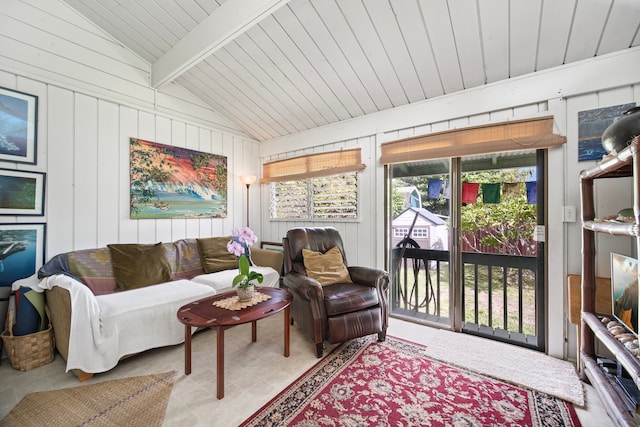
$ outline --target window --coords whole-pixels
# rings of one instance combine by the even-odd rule
[[[408,228],[394,228],[394,237],[404,238],[408,232]]]
[[[329,176],[287,181],[271,182],[270,218],[275,219],[358,219],[358,188],[357,171],[343,174]]]
[[[428,228],[414,228],[411,237],[415,239],[416,238],[429,238]],[[394,237],[404,238],[410,230],[407,228],[399,228],[394,228],[393,231]]]
[[[428,238],[428,229],[426,228],[414,228],[412,233],[412,237],[415,238]]]

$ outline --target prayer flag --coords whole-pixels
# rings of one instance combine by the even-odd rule
[[[433,199],[438,199],[440,195],[440,193],[442,186],[443,181],[440,179],[428,179],[428,198]]]
[[[500,203],[500,183],[481,183],[483,203]]]
[[[479,189],[479,183],[470,183],[466,182],[462,184],[462,198],[461,203],[476,203]]]
[[[449,199],[451,198],[451,190],[450,181],[445,181],[443,185],[443,196],[444,198]]]
[[[522,196],[523,192],[523,187],[525,185],[521,182],[514,183],[502,183],[502,195],[505,199],[508,198],[517,198]]]
[[[527,202],[530,204],[536,204],[537,202],[537,183],[534,181],[528,181],[527,183],[526,181]]]

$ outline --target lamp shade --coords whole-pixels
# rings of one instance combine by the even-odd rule
[[[254,175],[240,175],[239,177],[242,183],[243,183],[248,186],[252,184],[256,181],[257,177]]]

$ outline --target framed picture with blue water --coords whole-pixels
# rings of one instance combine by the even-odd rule
[[[16,280],[28,277],[34,274],[43,265],[45,253],[45,237],[46,223],[0,223],[0,287],[10,287]]]
[[[6,88],[0,86],[0,160],[19,163],[36,164],[37,144],[37,129],[38,97],[33,95]]]

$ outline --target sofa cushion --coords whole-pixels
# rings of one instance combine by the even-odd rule
[[[71,251],[67,254],[68,258],[69,270],[72,275],[90,288],[94,295],[103,295],[115,292],[116,288],[116,280],[113,274],[110,252],[108,248],[104,247],[100,248]]]
[[[233,269],[237,268],[238,264],[237,257],[233,254],[229,253],[227,249],[227,243],[231,240],[231,236],[227,236],[225,237],[220,237],[200,238],[196,239],[198,246],[202,265],[205,273],[212,273],[224,270]]]
[[[189,279],[204,273],[196,239],[193,238],[189,239],[181,239],[171,243],[164,243],[166,257],[171,267],[171,272],[172,280]]]
[[[344,264],[342,254],[338,248],[335,246],[324,253],[317,252],[306,249],[302,249],[304,264],[307,276],[316,279],[322,286],[326,286],[338,283],[352,283],[348,270]]]
[[[178,344],[184,341],[185,326],[178,321],[177,312],[180,307],[195,300],[215,295],[215,291],[209,287],[186,280],[179,280],[102,296],[96,298],[99,309],[99,333],[95,335],[88,331],[89,336],[82,341],[74,342],[77,354],[78,368],[88,372],[103,372],[115,366],[122,357],[152,348]],[[73,332],[70,339],[74,340]],[[72,351],[71,344],[68,351]]]
[[[112,244],[108,246],[110,252],[116,285],[119,290],[125,290],[138,288],[160,283],[171,281],[170,268],[162,243],[158,243],[153,245],[143,244]]]
[[[235,269],[219,271],[219,272],[205,274],[197,276],[191,279],[194,282],[210,286],[218,292],[230,290],[232,287],[233,278],[240,273],[236,267]],[[263,282],[257,286],[266,287],[279,287],[280,274],[271,267],[254,265],[251,270],[263,274]]]

